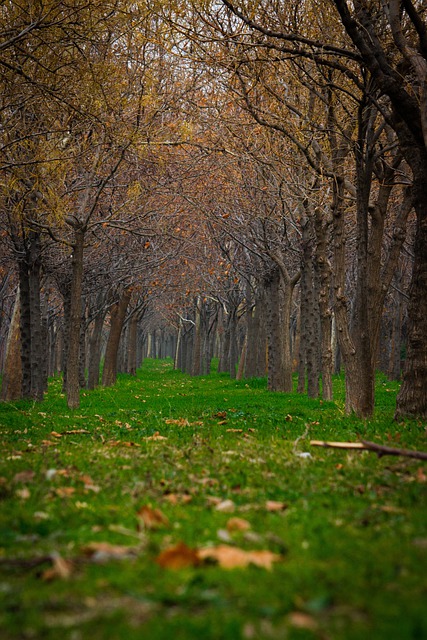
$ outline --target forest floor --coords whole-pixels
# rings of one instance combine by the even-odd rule
[[[427,462],[401,457],[379,457],[373,452],[326,449],[310,446],[310,440],[356,441],[361,438],[400,448],[427,450],[426,423],[392,421],[397,385],[377,377],[377,405],[374,417],[366,422],[343,414],[343,378],[335,378],[335,402],[327,403],[300,395],[269,393],[264,380],[234,381],[223,375],[192,378],[172,369],[170,361],[146,361],[136,377],[120,376],[116,387],[82,393],[80,410],[68,411],[58,378],[52,381],[44,403],[22,402],[0,405],[0,636],[2,640],[17,639],[69,640],[150,639],[254,640],[258,639],[403,640],[427,638]]]

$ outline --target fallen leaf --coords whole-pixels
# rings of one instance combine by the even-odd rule
[[[92,542],[86,545],[81,549],[84,555],[88,557],[95,562],[105,562],[110,560],[123,559],[127,559],[135,556],[135,550],[133,547],[121,545],[114,545],[107,542]]]
[[[155,529],[165,527],[169,527],[170,525],[169,519],[157,508],[153,508],[147,505],[143,505],[137,512],[138,524],[141,525],[143,526],[138,528]]]
[[[313,617],[308,614],[301,612],[295,612],[289,613],[288,620],[293,627],[301,629],[311,630],[313,631],[317,629],[318,625],[316,621]]]
[[[165,440],[168,438],[166,437],[161,435],[159,431],[157,431],[151,436],[149,436],[144,439],[149,440],[156,440],[154,441],[161,440]]]
[[[193,498],[194,497],[187,493],[180,494],[170,493],[163,495],[163,499],[168,501],[169,502],[174,505],[179,504],[186,504],[190,502]]]
[[[184,418],[181,418],[177,419],[166,419],[165,422],[167,424],[171,424],[183,427],[186,426],[190,426],[189,420]]]
[[[266,507],[267,511],[273,512],[278,511],[282,511],[286,509],[288,505],[286,503],[278,501],[269,500],[267,501],[266,502]]]
[[[244,568],[252,564],[267,569],[271,569],[273,562],[277,562],[282,558],[279,555],[267,550],[246,551],[239,548],[227,545],[218,545],[220,546],[206,548],[199,550],[198,554],[201,559],[206,560],[213,560],[218,562],[219,566],[226,569],[240,568]]]
[[[35,476],[35,472],[31,470],[25,470],[14,475],[13,481],[15,483],[21,482],[23,483],[32,482]]]
[[[29,489],[26,487],[24,487],[24,488],[16,490],[15,495],[23,500],[24,500],[28,499],[30,496],[31,495]]]
[[[73,566],[71,562],[63,558],[58,554],[54,554],[52,558],[52,566],[44,571],[41,576],[44,581],[51,581],[55,579],[68,579],[72,572]]]
[[[427,481],[427,477],[423,468],[419,468],[417,471],[416,478],[417,482],[423,483]]]
[[[243,429],[235,428],[229,428],[225,431],[227,432],[242,433],[243,431]],[[221,424],[220,422],[219,424]]]
[[[55,431],[53,431],[49,434],[56,438],[61,438],[62,436],[63,435]]]
[[[251,524],[246,520],[242,518],[236,517],[234,517],[229,519],[226,525],[226,527],[229,532],[238,531],[246,531],[250,529],[251,528]]]
[[[233,541],[229,531],[225,529],[218,529],[217,534],[217,538],[222,542],[228,543],[232,543]]]
[[[90,431],[89,431],[85,429],[70,429],[72,430],[68,430],[61,432],[61,435],[82,434],[90,434]]]
[[[232,500],[228,499],[220,502],[220,503],[215,506],[215,510],[224,513],[231,513],[235,511],[235,504]]]
[[[59,497],[67,497],[72,495],[76,492],[74,487],[59,487],[54,490],[55,494]]]
[[[192,566],[198,566],[200,563],[200,559],[198,551],[189,547],[184,542],[180,542],[175,545],[164,550],[156,559],[156,561],[161,567],[171,569],[179,569]]]

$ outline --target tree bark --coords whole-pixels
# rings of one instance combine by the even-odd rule
[[[21,352],[20,323],[20,297],[18,288],[15,300],[7,339],[5,359],[0,398],[1,401],[8,402],[20,399],[22,396],[22,375]]]
[[[123,293],[118,302],[114,304],[111,310],[110,325],[110,330],[106,348],[102,381],[102,386],[111,386],[116,383],[117,375],[117,358],[121,334],[128,306],[131,298],[132,292],[131,288],[127,288]]]
[[[68,326],[67,365],[66,386],[67,404],[70,409],[78,408],[80,404],[79,358],[80,352],[81,313],[82,297],[83,267],[85,232],[80,228],[76,228],[74,232],[74,238],[72,262],[72,276]]]

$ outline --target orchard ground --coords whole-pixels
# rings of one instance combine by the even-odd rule
[[[296,394],[268,393],[265,379],[234,381],[223,375],[192,378],[174,370],[170,361],[146,361],[136,377],[121,376],[116,386],[82,393],[80,410],[68,411],[59,378],[52,380],[44,403],[21,402],[0,405],[0,638],[7,639],[79,640],[115,638],[188,639],[372,639],[403,640],[427,638],[427,463],[402,457],[380,457],[371,452],[324,449],[310,446],[310,440],[356,441],[361,438],[400,448],[426,450],[426,425],[416,421],[395,423],[393,419],[397,385],[380,376],[377,380],[377,404],[374,418],[365,422],[344,414],[343,378],[334,378],[335,402],[325,403]]]

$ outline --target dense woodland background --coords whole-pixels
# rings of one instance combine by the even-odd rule
[[[212,357],[219,357],[219,369],[240,377],[267,376],[272,391],[291,391],[293,372],[298,371],[298,391],[332,400],[332,374],[346,370],[346,410],[365,418],[373,412],[375,371],[379,368],[396,380],[403,376],[395,417],[427,416],[427,33],[425,4],[413,0],[365,1],[223,1],[37,0],[10,1],[0,6],[0,146],[0,367],[3,371],[2,400],[30,397],[42,401],[48,377],[62,371],[69,408],[78,407],[81,388],[114,384],[118,371],[134,374],[144,357],[173,357],[178,368],[194,375],[209,373]]]

